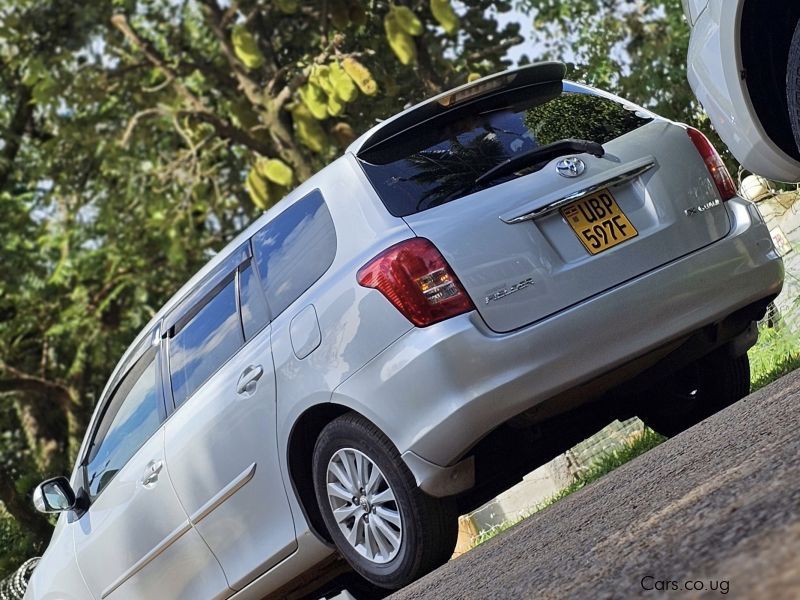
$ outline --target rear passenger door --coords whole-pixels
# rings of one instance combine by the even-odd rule
[[[175,489],[192,523],[218,559],[232,588],[239,590],[260,574],[292,553],[297,546],[292,516],[280,472],[277,452],[275,379],[270,343],[269,315],[247,245],[240,249],[231,271],[221,273],[208,291],[190,299],[167,323],[166,344],[174,412],[166,422],[166,460]]]

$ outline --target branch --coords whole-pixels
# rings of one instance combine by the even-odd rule
[[[8,127],[3,133],[5,144],[0,153],[0,190],[4,189],[14,169],[14,163],[22,143],[23,136],[33,116],[34,106],[32,102],[32,92],[30,87],[21,84],[18,89],[19,94],[13,116]]]
[[[292,97],[295,91],[297,91],[308,79],[308,75],[304,72],[299,72],[287,82],[281,90],[270,103],[270,110],[277,114]]]
[[[237,57],[234,50],[224,29],[224,24],[228,20],[227,13],[223,13],[216,0],[201,0],[208,25],[219,42],[222,52],[229,64],[238,82],[240,88],[252,104],[258,106],[263,106],[263,99],[258,85],[248,74],[246,68]]]
[[[327,45],[328,37],[328,0],[322,0],[320,15],[320,27],[321,37],[323,45]]]
[[[302,71],[296,73],[276,95],[270,103],[269,110],[277,112],[291,99],[295,91],[305,84],[310,74],[310,69],[307,68]],[[362,53],[358,52],[344,54],[339,51],[339,47],[344,39],[339,36],[335,36],[321,51],[312,61],[313,64],[325,64],[333,53],[340,58],[351,56],[355,58],[360,57]],[[282,67],[268,84],[267,89],[269,94],[273,93],[279,79],[285,76],[288,71],[289,67]]]
[[[124,76],[130,72],[145,68],[149,65],[146,61],[130,64],[122,65],[112,69],[108,69],[95,65],[90,65],[88,68],[100,74],[105,74],[108,78],[112,79]]]
[[[475,63],[479,62],[485,58],[497,53],[504,54],[506,50],[523,42],[524,38],[520,35],[516,35],[505,39],[495,46],[484,48],[479,51],[473,52],[467,56],[467,61],[470,62]]]
[[[66,406],[71,401],[71,396],[68,388],[61,384],[37,376],[31,375],[13,367],[0,360],[0,372],[8,373],[9,377],[0,379],[0,393],[11,392],[33,392],[44,396],[55,397],[62,405]]]
[[[127,147],[131,136],[138,123],[142,118],[153,115],[164,115],[163,111],[159,108],[148,108],[140,111],[134,114],[129,121],[121,139],[120,144],[123,148]]]
[[[183,84],[177,77],[176,73],[171,69],[153,46],[139,36],[133,29],[128,22],[125,16],[121,14],[117,14],[111,17],[111,21],[114,26],[122,32],[125,36],[137,49],[142,52],[149,61],[167,76],[178,93],[196,110],[207,110],[201,101],[189,90]]]
[[[290,69],[288,66],[283,66],[277,71],[273,77],[269,82],[266,87],[266,96],[272,96],[275,88],[279,81],[285,77],[288,73]]]
[[[444,86],[444,82],[441,76],[433,66],[433,61],[428,50],[427,42],[423,36],[413,38],[417,48],[417,63],[420,75],[427,90],[431,94],[435,94],[441,92]]]
[[[238,0],[233,0],[223,15],[220,24],[222,28],[226,27],[229,21],[234,18],[238,10]]]
[[[288,82],[275,98],[270,98],[279,79],[285,77],[286,69],[278,69],[276,64],[271,64],[272,79],[267,86],[267,94],[262,94],[258,85],[251,79],[242,63],[238,60],[224,29],[226,19],[216,0],[200,0],[204,8],[207,23],[216,37],[235,77],[239,82],[240,89],[244,92],[250,103],[265,110],[261,120],[269,131],[279,156],[294,166],[299,179],[304,180],[311,175],[310,170],[303,154],[296,144],[290,131],[282,121],[280,115],[281,110],[290,99],[295,90],[307,80],[308,73],[299,73]],[[249,20],[257,17],[261,14],[254,10],[247,18]],[[224,127],[221,131],[218,124],[212,123],[222,136],[226,134]],[[324,57],[330,53],[330,46],[323,51]],[[265,31],[269,28],[261,23],[260,29]],[[203,115],[195,115],[202,119]]]
[[[217,133],[224,138],[245,146],[263,155],[268,156],[272,154],[272,148],[250,135],[245,131],[236,127],[229,122],[221,118],[206,107],[202,100],[196,96],[182,83],[173,69],[169,67],[155,48],[136,33],[121,13],[111,17],[112,24],[123,33],[128,40],[145,55],[145,57],[167,77],[176,91],[186,102],[191,110],[181,112],[198,118],[212,125]]]
[[[218,136],[249,148],[265,156],[271,156],[274,152],[270,146],[258,140],[243,130],[207,111],[179,111],[177,116],[189,116],[212,125]]]

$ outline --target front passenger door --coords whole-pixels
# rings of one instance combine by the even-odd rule
[[[87,585],[96,599],[191,598],[221,598],[230,594],[222,570],[196,531],[192,528],[170,482],[164,458],[163,397],[160,381],[158,352],[153,348],[145,353],[123,379],[109,401],[94,433],[81,469],[90,504],[86,512],[71,522],[78,565]]]

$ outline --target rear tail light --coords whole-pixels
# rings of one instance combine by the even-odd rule
[[[425,327],[460,314],[473,310],[474,306],[455,274],[432,242],[424,238],[412,238],[392,246],[378,255],[360,269],[357,274],[358,283],[365,287],[377,289],[411,322],[418,327]]]
[[[732,178],[728,170],[717,151],[705,135],[695,128],[687,127],[688,134],[705,163],[708,170],[711,175],[723,201],[728,200],[736,195],[736,187]]]

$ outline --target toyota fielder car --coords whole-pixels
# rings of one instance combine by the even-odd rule
[[[123,355],[98,402],[72,475],[45,481],[33,492],[39,510],[60,513],[54,535],[27,588],[27,599],[257,598],[282,596],[338,553],[369,583],[393,590],[446,562],[454,547],[458,515],[473,509],[615,418],[639,415],[656,430],[671,436],[744,396],[750,387],[747,351],[758,335],[753,324],[782,287],[783,267],[756,207],[740,198],[718,154],[700,131],[668,121],[608,93],[566,81],[563,63],[540,63],[484,78],[418,104],[366,132],[337,160],[294,190],[218,254],[163,307]]]
[[[777,181],[800,182],[800,2],[793,0],[683,0],[684,10],[692,30],[688,58],[688,79],[695,94],[707,112],[717,132],[739,162],[748,170]]]

